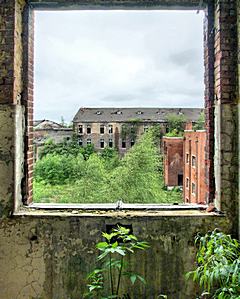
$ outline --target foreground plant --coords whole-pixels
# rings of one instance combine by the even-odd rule
[[[197,261],[198,267],[193,271],[187,273],[187,278],[192,277],[193,281],[197,282],[202,290],[200,298],[227,299],[240,299],[240,243],[229,235],[214,230],[214,231],[203,236],[197,236],[195,242],[198,248],[197,257]]]
[[[96,248],[101,252],[97,259],[100,263],[100,267],[93,270],[88,276],[88,292],[84,297],[98,299],[108,299],[112,298],[125,299],[130,299],[129,294],[121,294],[121,289],[122,277],[128,277],[133,286],[137,280],[145,284],[144,278],[138,274],[128,270],[128,264],[126,261],[126,257],[131,254],[135,254],[137,250],[145,250],[150,247],[147,242],[142,241],[138,241],[137,237],[131,234],[129,229],[119,226],[117,228],[112,230],[110,234],[103,232],[102,235],[107,241],[97,243]]]

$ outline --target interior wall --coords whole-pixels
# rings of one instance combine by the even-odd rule
[[[145,276],[148,283],[145,289],[138,285],[129,288],[133,299],[141,298],[154,299],[161,293],[167,294],[170,299],[178,299],[195,298],[196,290],[192,283],[184,279],[184,274],[194,266],[194,236],[199,232],[204,233],[217,227],[226,232],[237,233],[238,182],[238,159],[237,134],[239,126],[236,110],[238,104],[237,81],[223,81],[233,78],[237,72],[237,63],[231,63],[237,60],[236,0],[218,0],[215,4],[216,25],[219,24],[225,35],[216,36],[215,40],[220,42],[218,50],[219,72],[219,85],[215,84],[215,93],[218,97],[216,116],[219,126],[215,133],[219,147],[215,152],[217,167],[216,178],[219,182],[217,195],[225,214],[221,215],[203,212],[121,212],[84,213],[80,211],[69,212],[57,211],[53,212],[35,211],[21,207],[21,192],[23,185],[23,150],[24,114],[25,106],[22,100],[23,90],[23,82],[22,23],[22,16],[26,4],[24,0],[0,0],[0,149],[0,298],[9,299],[77,299],[82,298],[85,286],[85,277],[93,265],[96,254],[95,245],[101,238],[101,231],[105,230],[105,225],[115,223],[132,224],[134,233],[141,239],[148,241],[151,246],[149,250],[131,259],[134,269]],[[238,14],[238,28],[240,26],[239,7]],[[14,214],[14,199],[16,204]]]

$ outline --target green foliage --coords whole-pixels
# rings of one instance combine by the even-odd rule
[[[106,147],[100,154],[101,158],[103,159],[106,170],[110,171],[117,167],[119,164],[119,156],[117,150],[113,148]]]
[[[138,274],[133,272],[128,269],[130,266],[126,260],[128,256],[136,253],[136,251],[149,249],[148,243],[143,241],[139,241],[135,235],[131,235],[129,229],[119,226],[109,234],[104,232],[102,234],[106,241],[97,243],[96,247],[100,252],[97,258],[99,264],[97,268],[92,271],[88,276],[88,291],[85,295],[85,297],[95,299],[106,299],[115,298],[117,299],[126,298],[130,299],[129,294],[121,294],[121,286],[123,278],[124,277],[128,278],[133,286],[138,281],[145,284],[146,283],[143,277]]]
[[[134,119],[130,120],[126,123],[122,125],[121,130],[121,138],[124,139],[134,140],[135,141],[137,136],[137,132],[139,127],[140,120],[138,119]]]
[[[192,277],[192,279],[198,283],[202,291],[201,296],[206,296],[203,298],[224,299],[240,299],[240,243],[229,235],[214,230],[213,232],[208,233],[204,236],[197,236],[196,241],[195,241],[198,247],[197,260],[198,267],[194,271],[187,273],[187,278]]]
[[[112,196],[116,199],[121,199],[124,201],[131,199],[131,202],[143,202],[147,197],[150,202],[159,197],[159,184],[160,176],[158,170],[160,166],[159,151],[155,145],[152,130],[150,130],[142,136],[138,143],[128,151],[124,158],[120,161],[120,165],[113,171],[110,177],[109,186],[110,196]]]
[[[40,150],[39,157],[40,159],[49,154],[57,155],[76,156],[80,153],[83,155],[84,159],[88,159],[90,155],[94,152],[94,147],[92,144],[85,147],[81,147],[76,141],[74,136],[70,142],[65,141],[61,143],[55,143],[50,139],[45,142],[43,149]]]
[[[204,112],[201,112],[199,117],[196,123],[193,127],[194,130],[204,130],[205,128],[205,116]]]
[[[184,127],[186,122],[186,119],[184,115],[183,114],[177,115],[173,113],[171,113],[167,115],[167,120],[169,131],[166,135],[166,136],[173,137],[182,136],[184,131]],[[170,135],[172,134],[173,136]]]
[[[66,183],[70,181],[75,181],[83,175],[84,171],[84,160],[82,154],[78,154],[76,157],[69,155],[68,156],[64,155],[48,154],[50,155],[45,156],[35,164],[34,171],[34,177],[37,182],[43,181],[53,185]]]
[[[156,131],[153,127],[147,133],[143,134],[136,144],[128,152],[121,160],[115,149],[109,148],[104,149],[100,154],[92,153],[92,147],[84,148],[84,155],[79,152],[79,148],[74,145],[70,151],[73,154],[66,154],[68,144],[63,144],[61,147],[50,142],[46,144],[46,149],[45,154],[42,159],[38,160],[34,169],[34,202],[59,202],[100,203],[115,202],[120,199],[129,203],[148,203],[181,202],[181,193],[174,190],[170,191],[165,190],[162,177],[163,167],[162,156],[159,151],[159,147],[156,143]]]

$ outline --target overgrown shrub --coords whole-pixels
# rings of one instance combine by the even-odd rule
[[[225,299],[240,299],[240,243],[230,236],[216,230],[212,232],[208,233],[204,236],[197,236],[195,241],[198,249],[197,254],[197,268],[187,274],[187,278],[192,277],[192,279],[198,283],[201,290],[201,294],[200,298]]]
[[[74,181],[81,178],[84,172],[84,167],[85,167],[83,155],[78,153],[78,156],[66,155],[52,154],[48,154],[41,159],[35,164],[34,171],[34,177],[37,182],[41,182],[42,181],[53,185],[58,184],[64,184],[71,181]]]

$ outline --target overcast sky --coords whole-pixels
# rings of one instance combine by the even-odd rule
[[[203,107],[203,94],[204,90],[203,77],[203,12],[198,14],[194,11],[81,11],[43,12],[37,11],[35,19],[35,119],[49,119],[57,121],[63,116],[66,121],[70,121],[81,106],[87,107]]]

